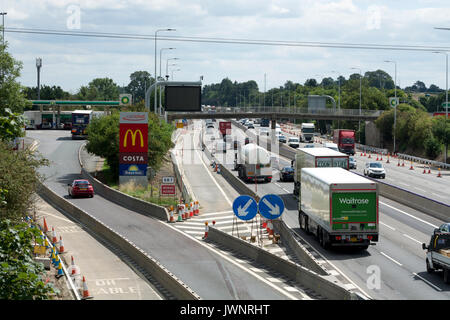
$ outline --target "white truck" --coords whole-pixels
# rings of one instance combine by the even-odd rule
[[[302,123],[301,126],[301,134],[300,138],[301,142],[312,142],[314,141],[313,136],[314,138],[314,132],[315,128],[314,123]]]
[[[298,196],[300,190],[301,180],[301,168],[322,167],[339,167],[349,170],[349,156],[345,154],[332,150],[328,148],[300,148],[296,154],[295,158],[292,162],[292,166],[294,169],[294,186],[293,195]]]
[[[30,110],[28,111],[24,111],[24,115],[27,120],[26,127],[26,129],[37,129],[42,123],[42,114],[40,111],[36,110]]]
[[[440,229],[435,229],[428,246],[424,242],[422,245],[422,249],[427,250],[426,257],[426,269],[428,273],[432,273],[437,270],[443,270],[444,283],[450,284],[450,232],[441,232]]]
[[[246,182],[251,181],[257,181],[262,180],[266,182],[271,182],[272,178],[272,170],[271,155],[268,151],[261,147],[253,143],[249,143],[238,148],[237,156],[235,160],[234,166],[234,170],[238,171],[238,176]]]
[[[301,177],[302,181],[299,202],[299,224],[301,229],[316,236],[321,246],[327,249],[331,246],[352,246],[364,249],[378,241],[379,234],[378,189],[377,183],[341,168],[303,168]]]

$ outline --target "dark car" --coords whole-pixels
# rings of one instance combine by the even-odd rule
[[[287,141],[286,137],[283,135],[279,135],[278,137],[278,141],[281,143],[286,143]]]
[[[250,140],[247,136],[245,139],[245,145],[250,143]]]
[[[239,146],[239,141],[238,140],[234,140],[233,143],[233,148],[234,150],[238,150]]]
[[[293,181],[294,179],[294,170],[292,167],[286,166],[288,167],[283,167],[280,172],[280,181],[286,182],[284,181]]]
[[[450,232],[450,223],[445,223],[443,224],[438,228],[434,230],[435,235],[436,233],[443,234],[449,234]]]
[[[356,161],[354,157],[349,157],[349,169],[357,169],[357,165]]]
[[[93,197],[94,195],[94,191],[93,187],[88,180],[75,180],[70,184],[68,184],[68,194],[73,198],[77,196],[84,196]]]

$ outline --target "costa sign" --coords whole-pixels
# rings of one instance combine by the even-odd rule
[[[120,153],[119,156],[119,163],[122,164],[147,164],[148,162],[148,154],[146,153]]]
[[[148,124],[120,124],[119,135],[120,139],[119,152],[122,153],[147,153],[148,149]]]

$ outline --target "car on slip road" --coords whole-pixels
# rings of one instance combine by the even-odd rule
[[[287,167],[283,167],[280,171],[280,181],[284,182],[287,181],[294,181],[294,169],[290,166],[285,166]]]
[[[92,198],[94,195],[94,191],[93,187],[89,181],[87,180],[83,180],[79,179],[81,180],[75,180],[70,184],[68,184],[68,194],[73,198],[77,196],[87,196]]]

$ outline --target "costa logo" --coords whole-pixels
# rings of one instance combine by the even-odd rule
[[[145,153],[120,153],[119,156],[119,163],[124,164],[147,164],[148,162],[148,155]]]

